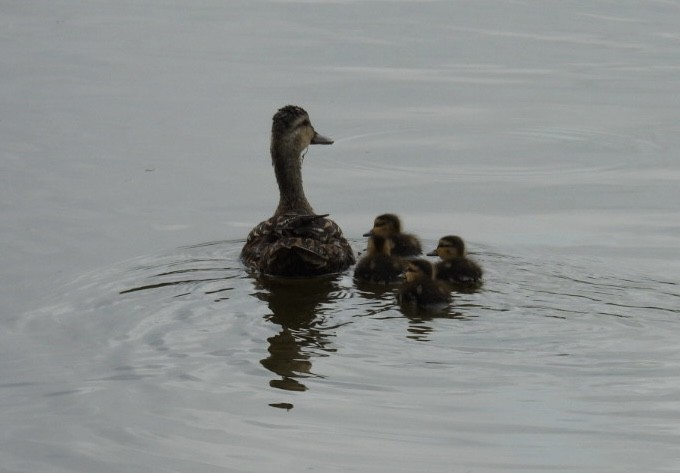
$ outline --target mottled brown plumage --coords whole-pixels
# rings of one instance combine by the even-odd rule
[[[266,275],[290,277],[311,277],[343,271],[355,262],[352,250],[338,225],[324,215],[315,214],[304,193],[301,170],[304,152],[310,144],[333,144],[332,140],[316,133],[310,122],[307,112],[299,107],[290,105],[280,109],[273,117],[271,144],[271,156],[280,193],[279,203],[273,216],[252,229],[241,252],[242,261],[250,268]]]

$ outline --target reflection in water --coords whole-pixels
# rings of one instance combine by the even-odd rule
[[[373,300],[395,300],[396,289],[400,285],[396,283],[392,284],[379,284],[360,281],[355,280],[354,283],[356,288],[361,296],[366,299]]]
[[[398,283],[387,285],[361,282],[355,281],[355,286],[359,295],[364,299],[371,301],[371,305],[363,308],[367,315],[375,317],[387,312],[398,310],[408,319],[409,323],[407,327],[407,338],[419,341],[430,341],[430,336],[434,330],[434,319],[459,319],[464,320],[470,318],[461,311],[455,300],[456,294],[466,294],[470,295],[480,291],[481,285],[472,286],[468,285],[458,285],[446,284],[454,299],[447,304],[443,304],[423,307],[411,304],[398,304],[397,293],[399,287]]]
[[[272,387],[292,391],[306,391],[306,386],[297,380],[307,377],[319,377],[312,372],[311,356],[323,356],[324,352],[334,351],[329,345],[332,334],[326,326],[321,305],[328,302],[332,291],[338,291],[338,276],[311,279],[288,279],[262,278],[255,281],[255,298],[267,303],[271,313],[265,319],[281,327],[280,333],[268,338],[270,356],[260,361],[262,365],[282,378],[270,381]],[[229,299],[228,293],[234,289],[234,279],[249,279],[240,268],[224,267],[224,254],[234,254],[240,245],[230,243],[225,249],[224,242],[212,242],[195,246],[186,249],[201,252],[201,256],[189,255],[185,258],[143,266],[138,269],[147,273],[143,283],[135,282],[132,286],[119,291],[120,294],[151,292],[162,289],[174,290],[173,299],[198,294],[212,295],[221,294],[212,301],[217,302]]]
[[[183,248],[184,253],[144,262],[130,274],[131,278],[119,293],[123,295],[135,294],[141,297],[157,297],[158,291],[163,291],[175,300],[190,304],[197,301],[197,307],[205,308],[204,299],[208,295],[213,303],[221,303],[228,300],[233,304],[241,304],[245,302],[240,295],[266,303],[269,312],[263,319],[278,326],[278,333],[266,339],[268,356],[260,361],[261,365],[276,375],[269,383],[271,387],[288,391],[305,391],[309,388],[301,381],[307,378],[319,378],[324,377],[313,372],[313,358],[336,352],[332,342],[338,327],[353,323],[359,318],[370,318],[376,320],[407,319],[406,337],[418,341],[430,341],[434,331],[438,329],[436,319],[467,319],[463,312],[475,311],[476,305],[456,303],[456,295],[473,294],[477,289],[466,291],[453,287],[454,301],[445,307],[435,308],[421,308],[413,306],[399,306],[395,295],[399,284],[370,284],[353,281],[346,274],[314,279],[254,278],[232,262],[237,261],[240,242],[212,242]],[[331,316],[335,322],[329,322]]]
[[[258,279],[256,287],[260,290],[253,295],[259,299],[267,302],[272,313],[265,318],[280,326],[282,331],[268,339],[269,345],[269,356],[261,361],[262,366],[282,377],[269,382],[272,387],[292,391],[304,391],[308,388],[298,380],[301,378],[319,376],[312,373],[312,363],[310,359],[312,355],[319,356],[315,351],[329,352],[334,350],[329,347],[331,334],[327,332],[328,327],[324,327],[325,320],[319,306],[327,301],[331,292],[337,289],[337,277],[327,278],[292,280],[280,279]]]
[[[16,417],[6,408],[13,431],[27,445],[25,458],[35,451],[36,438],[68,452],[74,438],[92,439],[93,456],[117,447],[101,470],[116,464],[119,445],[142,446],[175,464],[174,455],[188,456],[193,450],[180,448],[186,440],[208,452],[234,444],[233,459],[245,445],[280,445],[282,432],[293,435],[288,441],[307,446],[322,435],[351,449],[368,427],[370,439],[393,438],[392,452],[425,439],[434,445],[458,446],[461,438],[450,425],[463,425],[469,438],[457,453],[464,454],[469,446],[485,446],[480,455],[494,455],[512,435],[518,448],[530,453],[539,445],[561,450],[566,442],[586,435],[589,442],[616,450],[627,432],[642,433],[642,447],[662,440],[673,454],[678,436],[660,436],[658,428],[670,429],[676,406],[673,381],[680,357],[674,343],[678,317],[678,282],[578,264],[572,259],[484,251],[479,256],[489,273],[484,287],[475,292],[452,291],[452,303],[440,311],[398,306],[393,287],[354,284],[349,273],[325,280],[285,281],[254,279],[237,261],[242,242],[227,242],[181,249],[168,255],[149,257],[86,278],[64,291],[66,302],[47,307],[23,325],[39,360],[27,375],[6,376],[2,395],[12,391],[20,413],[28,404],[37,415]],[[52,471],[53,457],[45,455],[47,467],[35,471]],[[506,462],[482,470],[509,470]],[[151,436],[147,432],[170,432],[174,437]],[[310,434],[294,427],[301,423],[312,427]],[[524,463],[509,467],[514,471],[526,471]],[[539,472],[546,462],[530,466]],[[196,454],[194,466],[205,459]],[[307,392],[323,382],[323,389]],[[480,470],[470,461],[468,470]]]
[[[405,304],[400,306],[402,313],[408,318],[409,322],[407,329],[408,334],[407,338],[419,341],[430,341],[430,336],[434,330],[433,326],[435,319],[440,319],[444,318],[451,319],[467,319],[461,312],[453,311],[453,303],[445,306],[420,307],[413,305]]]
[[[417,341],[430,341],[430,336],[433,331],[432,327],[429,320],[425,319],[409,318],[409,324],[407,329],[408,333],[407,338]]]
[[[295,379],[297,377],[305,377],[310,375],[312,364],[309,360],[310,356],[302,351],[302,347],[298,342],[290,330],[284,327],[280,333],[267,339],[270,344],[268,350],[271,355],[267,358],[261,360],[262,365],[271,371],[281,376],[281,379],[274,379],[270,381],[270,386],[280,389],[291,391],[306,391],[306,386]]]

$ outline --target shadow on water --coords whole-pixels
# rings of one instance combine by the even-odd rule
[[[326,356],[335,351],[331,343],[336,331],[343,323],[329,323],[331,313],[343,310],[338,304],[339,300],[346,296],[348,291],[338,285],[342,275],[324,278],[300,279],[260,278],[249,273],[237,262],[242,242],[213,242],[182,248],[182,253],[166,258],[161,257],[138,266],[134,272],[134,281],[118,293],[124,295],[157,299],[163,294],[177,301],[171,311],[182,312],[181,304],[198,303],[202,308],[207,295],[220,311],[227,302],[231,313],[241,306],[246,313],[262,313],[262,302],[270,310],[261,317],[266,323],[276,325],[278,333],[266,339],[268,356],[260,361],[261,365],[279,377],[269,382],[271,387],[291,391],[305,391],[308,387],[300,381],[306,378],[324,378],[311,370],[313,357]]]
[[[430,341],[433,333],[435,329],[434,326],[436,319],[452,319],[467,320],[471,318],[456,309],[454,301],[447,304],[428,307],[419,307],[412,305],[401,305],[400,308],[402,314],[408,319],[407,338],[417,341],[426,342]]]
[[[118,337],[138,341],[129,345],[131,358],[143,351],[146,364],[160,365],[172,357],[171,367],[179,358],[226,356],[231,360],[258,364],[260,368],[244,375],[267,376],[269,386],[279,390],[302,392],[309,390],[312,380],[326,379],[326,375],[314,369],[315,360],[336,354],[340,346],[347,347],[363,337],[375,337],[375,343],[397,343],[400,334],[409,341],[433,343],[476,326],[473,320],[506,320],[507,324],[536,317],[573,323],[591,323],[604,317],[630,321],[628,325],[643,323],[640,314],[677,317],[677,287],[675,283],[629,278],[621,274],[605,274],[569,261],[556,262],[483,250],[478,256],[488,275],[482,288],[453,288],[451,303],[443,307],[425,308],[398,305],[396,294],[399,285],[365,285],[352,280],[351,271],[326,279],[287,280],[255,277],[244,269],[237,258],[243,241],[221,241],[181,248],[171,254],[148,257],[96,277],[83,286],[83,304],[91,304],[91,298],[84,293],[98,284],[103,292],[108,287],[118,287],[117,294],[131,298],[117,301],[111,307],[120,316],[104,321],[115,320]],[[247,341],[250,336],[255,344],[251,349],[262,354],[255,359],[236,348]],[[77,292],[71,295],[75,304],[79,296]]]
[[[447,306],[434,308],[400,307],[396,300],[399,283],[385,284],[365,283],[351,279],[352,269],[343,274],[325,278],[304,279],[260,278],[246,271],[237,260],[242,241],[216,241],[180,248],[178,254],[159,257],[138,266],[134,272],[134,281],[126,288],[119,290],[120,295],[141,294],[155,294],[159,291],[169,291],[173,298],[181,299],[191,296],[212,296],[214,302],[232,299],[242,300],[247,290],[258,300],[266,303],[271,312],[264,319],[281,327],[281,332],[272,343],[282,345],[292,340],[305,352],[312,347],[323,352],[333,351],[328,347],[329,327],[324,326],[327,322],[326,312],[336,312],[351,309],[360,317],[389,318],[406,316],[410,320],[420,323],[438,318],[467,318],[457,306],[456,295],[471,294],[479,292],[479,287],[450,287],[455,299]],[[309,373],[300,363],[294,373]],[[345,304],[339,299],[353,299],[354,303]],[[262,362],[265,366],[270,367],[269,362]]]
[[[344,288],[341,284],[342,274],[325,278],[305,279],[254,278],[256,291],[251,295],[266,303],[272,314],[265,316],[265,320],[279,326],[279,332],[267,339],[269,356],[259,361],[263,366],[280,377],[270,381],[270,387],[290,391],[307,391],[307,387],[301,380],[308,378],[325,378],[313,371],[313,358],[337,352],[332,343],[338,328],[350,322],[333,322],[331,318],[334,314],[344,312],[357,312],[356,316],[371,316],[377,318],[406,318],[409,322],[407,328],[409,338],[418,341],[429,341],[435,319],[466,319],[463,313],[454,309],[452,304],[429,307],[399,306],[396,299],[398,284],[386,285],[354,282],[352,288]],[[369,305],[362,308],[361,303],[353,302],[346,306],[342,304],[343,295],[349,299],[369,301]]]
[[[407,338],[418,341],[426,342],[431,340],[431,336],[435,330],[434,326],[437,319],[452,319],[467,320],[474,316],[466,315],[457,304],[456,298],[462,294],[470,295],[479,292],[483,285],[471,286],[461,286],[449,285],[452,298],[449,303],[423,307],[407,304],[400,305],[397,300],[397,294],[401,283],[384,284],[368,283],[354,280],[354,289],[361,298],[371,301],[372,308],[367,315],[380,317],[381,312],[385,313],[384,318],[404,317],[408,320],[407,333]]]
[[[351,271],[330,277],[310,279],[289,279],[257,277],[245,270],[237,261],[242,241],[221,241],[180,248],[176,253],[143,261],[130,273],[127,286],[117,292],[122,295],[145,299],[155,304],[168,297],[174,301],[166,308],[168,314],[197,311],[211,313],[210,304],[220,311],[227,306],[230,313],[260,314],[255,317],[245,316],[254,324],[258,316],[269,325],[275,325],[277,333],[266,338],[267,357],[259,361],[262,366],[278,377],[269,381],[270,387],[288,391],[304,392],[309,388],[303,380],[311,378],[324,379],[323,375],[313,372],[314,358],[328,356],[337,350],[333,343],[339,328],[347,324],[362,323],[360,319],[386,320],[407,320],[406,337],[418,341],[429,341],[436,328],[436,319],[464,319],[468,317],[457,307],[455,290],[453,302],[447,306],[434,308],[399,307],[396,296],[399,284],[384,285],[360,283],[351,279]],[[163,338],[163,327],[157,327],[159,337]],[[195,323],[206,324],[205,315]]]
[[[656,340],[677,324],[678,282],[644,278],[635,273],[612,271],[571,258],[550,259],[544,254],[512,254],[484,249],[475,255],[487,272],[482,288],[453,288],[449,305],[425,309],[397,304],[398,285],[366,285],[352,280],[352,270],[326,279],[289,280],[253,277],[238,261],[242,241],[220,241],[176,249],[167,254],[145,256],[84,278],[65,291],[62,305],[47,308],[26,322],[26,328],[49,335],[49,343],[63,347],[60,364],[67,366],[72,360],[93,359],[79,379],[51,391],[58,393],[74,393],[97,388],[104,394],[117,382],[123,389],[138,390],[138,400],[157,403],[142,392],[150,385],[170,396],[190,390],[209,399],[214,394],[219,412],[227,408],[224,399],[235,400],[235,405],[247,405],[254,392],[258,410],[262,404],[286,411],[295,408],[289,396],[300,402],[310,390],[340,401],[378,389],[391,393],[399,406],[409,402],[409,392],[434,380],[449,379],[449,369],[464,377],[449,389],[485,389],[491,379],[504,380],[510,371],[520,380],[525,373],[551,372],[556,365],[589,378],[589,370],[618,368],[611,355],[635,357],[653,350]],[[647,330],[647,342],[636,334]],[[622,348],[617,340],[628,340]]]
[[[262,301],[266,302],[271,312],[265,319],[279,326],[280,332],[267,339],[269,356],[261,361],[262,366],[281,377],[270,381],[270,387],[292,391],[304,391],[308,388],[298,380],[310,377],[322,377],[312,372],[312,355],[319,356],[335,351],[331,345],[331,339],[334,335],[333,330],[338,326],[326,326],[327,321],[320,306],[328,300],[331,293],[338,290],[338,277],[326,278],[290,280],[282,279],[261,278],[256,280],[256,292],[252,295]]]

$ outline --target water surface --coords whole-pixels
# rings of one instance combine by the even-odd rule
[[[0,470],[10,472],[178,472],[359,471],[366,472],[459,471],[669,472],[680,469],[678,319],[680,271],[679,47],[680,4],[664,1],[525,2],[521,1],[282,1],[98,3],[30,0],[3,5],[0,50],[8,66],[1,70],[0,167],[0,381]],[[290,102],[306,107],[317,130],[336,139],[334,146],[309,149],[304,167],[305,190],[316,211],[332,214],[359,253],[374,216],[397,211],[429,250],[442,234],[461,234],[487,273],[480,291],[455,294],[450,306],[439,312],[404,312],[395,302],[393,289],[356,287],[349,272],[327,280],[289,284],[255,279],[242,268],[237,257],[248,229],[272,213],[278,196],[268,154],[270,118],[277,108]]]
[[[157,471],[253,471],[270,468],[355,469],[374,471],[407,471],[419,462],[441,471],[454,465],[477,471],[575,470],[606,471],[613,465],[662,471],[673,466],[678,438],[677,378],[679,348],[674,342],[679,290],[676,282],[631,272],[588,269],[591,261],[504,254],[480,247],[474,256],[488,269],[485,284],[479,292],[457,293],[447,310],[431,312],[402,312],[391,289],[358,289],[348,274],[307,284],[260,281],[247,274],[236,261],[242,241],[224,241],[189,247],[165,254],[140,258],[82,278],[66,288],[62,300],[22,318],[17,330],[30,336],[30,345],[22,347],[21,374],[10,371],[18,382],[6,383],[6,465],[10,471],[53,471],[54,463],[72,471],[110,471],[148,468]]]

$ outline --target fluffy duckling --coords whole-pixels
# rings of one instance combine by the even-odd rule
[[[442,260],[435,265],[435,278],[449,283],[460,284],[479,284],[482,278],[483,272],[479,264],[467,257],[464,240],[458,236],[444,236],[439,240],[437,248],[426,255],[431,256],[439,256]]]
[[[401,261],[397,258],[391,255],[392,241],[379,235],[371,235],[368,240],[367,254],[360,260],[355,268],[354,276],[357,280],[362,282],[387,284],[395,282],[399,280],[403,270]]]
[[[298,106],[289,105],[280,109],[273,117],[270,152],[280,193],[279,204],[273,216],[254,227],[249,234],[241,253],[241,259],[250,268],[266,275],[289,277],[313,277],[343,271],[355,262],[353,253],[339,226],[325,215],[315,214],[305,195],[302,182],[302,166],[305,150],[312,144],[332,144],[333,140],[316,132],[306,111]]]
[[[433,280],[433,269],[432,265],[428,260],[422,259],[415,259],[408,262],[405,272],[405,283],[399,288],[398,297],[400,304],[410,304],[420,306],[424,306],[444,304],[448,302],[450,295],[448,291],[444,289],[438,281]]]
[[[401,232],[401,221],[397,215],[388,213],[380,215],[375,218],[373,228],[368,232],[363,235],[365,236],[378,235],[389,239],[393,242],[392,255],[405,257],[421,255],[422,251],[421,244],[416,236],[411,234]]]

